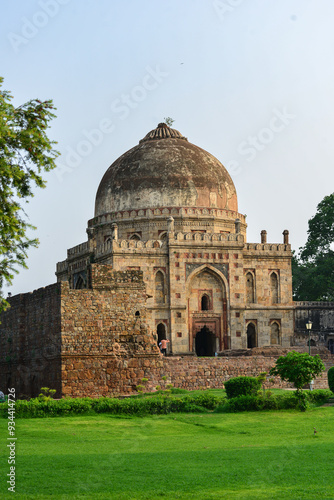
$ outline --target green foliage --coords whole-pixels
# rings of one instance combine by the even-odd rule
[[[326,197],[318,204],[316,214],[308,222],[308,238],[306,244],[300,250],[298,255],[294,255],[292,262],[293,286],[295,300],[334,300],[334,252],[331,248],[331,245],[334,241],[334,193]]]
[[[298,401],[294,394],[286,394],[288,395],[263,397],[263,395],[244,395],[228,399],[224,404],[219,406],[215,409],[215,413],[232,413],[250,411],[275,410],[286,409],[294,409],[297,407]]]
[[[22,200],[26,202],[34,195],[33,191],[35,186],[42,188],[46,185],[41,174],[55,168],[55,159],[59,153],[52,148],[55,142],[48,139],[46,132],[50,121],[56,116],[51,112],[54,108],[51,100],[42,102],[36,98],[16,108],[11,103],[12,95],[7,91],[1,89],[3,78],[0,77],[0,181],[1,185],[0,200],[0,291],[5,283],[10,285],[17,270],[17,266],[26,267],[27,250],[32,246],[37,246],[39,240],[28,238],[27,232],[35,228],[26,221]],[[4,298],[0,297],[0,310],[5,308],[9,305]]]
[[[319,355],[311,356],[306,353],[300,353],[295,351],[291,351],[287,355],[279,357],[276,362],[276,366],[270,370],[270,375],[276,376],[278,375],[283,380],[293,383],[299,392],[302,388],[302,387],[309,383],[317,376],[321,374],[321,372],[325,370],[325,367]]]
[[[315,389],[317,390],[307,391],[303,391],[307,396],[308,401],[313,404],[321,405],[325,403],[329,398],[333,396],[332,391],[328,389]]]
[[[166,414],[174,412],[203,412],[213,409],[223,402],[224,398],[208,394],[201,394],[196,396],[188,395],[182,398],[166,395],[144,398],[126,398],[122,399],[112,398],[100,398],[96,399],[86,398],[66,398],[59,400],[34,398],[28,401],[19,399],[16,403],[16,418],[23,418],[50,417],[83,414],[106,413],[117,415],[134,415],[141,416],[151,414]],[[7,411],[8,405],[4,403],[0,409],[0,417],[8,417]]]
[[[56,390],[55,389],[51,389],[47,387],[42,387],[40,390],[41,392],[38,397],[39,400],[42,401],[47,401],[51,400],[56,392]]]
[[[316,390],[312,391],[304,391],[300,393],[294,391],[276,395],[272,395],[269,391],[265,395],[245,395],[230,399],[229,399],[221,405],[218,405],[214,410],[215,413],[232,413],[249,411],[280,410],[294,409],[304,411],[307,409],[310,403],[314,405],[321,405],[325,403],[331,395],[331,391],[327,390]]]
[[[331,391],[334,392],[334,366],[330,368],[329,367],[328,374],[328,384]]]
[[[232,378],[225,382],[225,387],[227,396],[229,399],[244,395],[253,395],[257,393],[261,387],[262,382],[258,378],[250,377],[235,377],[237,378]]]
[[[173,124],[175,120],[170,117],[165,117],[164,119],[166,124],[168,125],[166,126],[172,127]]]

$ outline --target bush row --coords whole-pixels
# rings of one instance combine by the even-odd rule
[[[313,391],[303,391],[299,398],[295,391],[290,393],[285,394],[273,395],[269,393],[265,395],[242,395],[238,397],[229,399],[224,402],[215,409],[215,412],[220,413],[230,413],[248,411],[275,410],[292,409],[298,409],[304,411],[310,404],[319,405],[325,403],[332,394],[331,390],[315,390]]]
[[[106,413],[117,415],[139,416],[183,412],[205,412],[211,410],[222,413],[249,411],[293,409],[306,409],[308,403],[315,404],[322,404],[334,394],[329,390],[316,390],[312,391],[303,391],[303,401],[297,398],[296,392],[290,392],[286,394],[272,395],[269,391],[264,395],[244,395],[234,398],[228,399],[210,394],[188,395],[181,398],[163,395],[147,397],[118,399],[114,398],[101,398],[97,399],[85,398],[66,398],[59,400],[52,400],[42,401],[37,398],[29,400],[17,400],[15,407],[15,417],[20,418],[31,418],[97,414]],[[8,403],[1,403],[0,408],[0,417],[8,418]]]
[[[135,415],[139,416],[151,414],[166,414],[174,412],[202,412],[214,409],[223,402],[226,398],[207,394],[201,394],[194,396],[186,396],[182,398],[163,395],[155,397],[145,398],[127,398],[123,399],[111,398],[101,398],[97,399],[85,398],[66,398],[59,400],[54,400],[42,401],[38,398],[30,399],[29,401],[23,400],[16,401],[15,410],[15,417],[20,418],[53,417],[60,416],[66,416],[82,414],[93,414],[106,413],[118,415]],[[7,411],[8,403],[4,403],[0,405],[0,416],[6,418],[8,415]]]

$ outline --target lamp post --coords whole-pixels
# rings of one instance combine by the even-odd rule
[[[310,334],[312,327],[312,322],[310,320],[306,323],[306,327],[308,331],[309,337],[309,355],[311,354],[311,350],[310,347],[311,349],[310,338]]]

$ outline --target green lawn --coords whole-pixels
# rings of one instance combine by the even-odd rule
[[[5,419],[0,420],[1,450],[1,473],[0,498],[57,498],[168,499],[295,499],[334,499],[334,476],[333,472],[334,444],[334,407],[319,407],[303,413],[293,411],[228,414],[173,414],[161,416],[123,418],[112,416],[66,417],[16,420],[16,494],[7,492],[6,475],[9,471],[6,446],[7,424]],[[318,432],[314,435],[314,426]]]

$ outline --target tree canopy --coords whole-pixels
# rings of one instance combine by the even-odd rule
[[[55,168],[55,160],[59,153],[54,148],[55,141],[50,141],[46,134],[49,123],[54,117],[52,100],[41,101],[37,99],[33,99],[16,108],[11,102],[12,96],[10,92],[2,89],[3,80],[0,76],[0,290],[2,291],[4,284],[10,285],[19,266],[26,267],[27,251],[32,246],[37,246],[39,240],[29,238],[27,232],[31,229],[36,229],[28,222],[22,203],[27,201],[34,196],[33,190],[35,186],[43,189],[46,184],[41,174]],[[5,308],[8,304],[1,294],[0,299],[0,310]]]
[[[308,238],[305,245],[299,249],[299,253],[294,255],[292,263],[293,282],[294,296],[295,300],[334,300],[334,252],[332,248],[334,241],[334,193],[327,196],[318,204],[316,214],[308,221]]]
[[[273,376],[279,375],[283,381],[284,380],[293,383],[299,392],[305,385],[310,383],[314,378],[322,373],[326,369],[319,355],[312,356],[307,353],[300,353],[295,351],[291,351],[287,355],[279,357],[276,362],[276,366],[271,369],[269,373]]]

